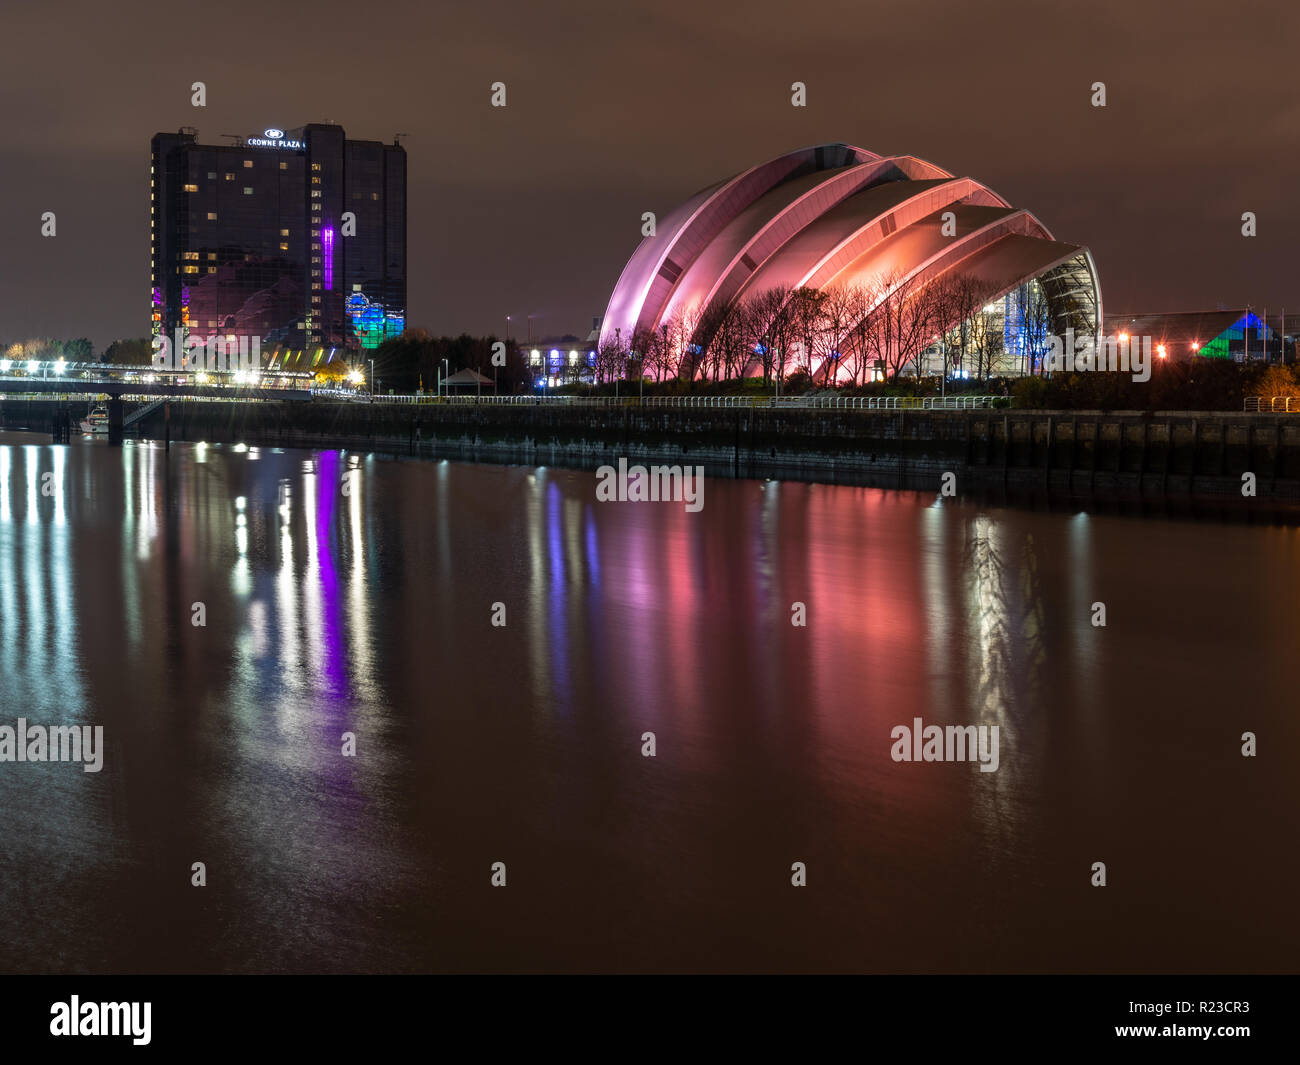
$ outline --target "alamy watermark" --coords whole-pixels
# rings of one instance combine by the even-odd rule
[[[0,725],[0,762],[81,762],[86,773],[97,773],[102,769],[104,755],[103,726],[53,726],[29,725],[27,719],[19,717],[15,726]]]
[[[597,469],[596,499],[602,502],[682,502],[687,512],[698,512],[703,506],[704,471],[702,466],[654,465],[647,467],[639,465],[629,467],[626,458],[619,458],[617,468],[605,464]]]
[[[940,726],[936,725],[924,726],[921,718],[914,718],[912,726],[900,725],[891,729],[891,758],[897,762],[941,761],[946,762],[979,761],[980,772],[995,772],[1000,764],[1000,726]]]
[[[260,336],[222,334],[203,337],[192,335],[185,337],[182,329],[176,328],[173,339],[161,334],[152,338],[152,367],[159,371],[193,369],[219,373],[234,372],[250,373],[261,369]]]
[[[73,994],[67,1002],[59,1001],[51,1005],[50,1035],[55,1036],[130,1036],[134,1045],[148,1045],[151,1040],[151,1002],[81,1002],[79,996]]]
[[[1099,343],[1089,338],[1076,338],[1072,328],[1067,328],[1064,337],[1054,335],[1048,338],[1048,350],[1043,364],[1047,372],[1093,372],[1118,371],[1131,373],[1133,382],[1145,382],[1150,379],[1152,370],[1152,337],[1132,337],[1124,333],[1111,337],[1102,337]]]

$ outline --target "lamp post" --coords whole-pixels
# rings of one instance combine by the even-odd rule
[[[446,384],[448,365],[448,358],[442,359],[443,365],[443,373],[441,387],[441,391],[443,395],[447,395]]]
[[[376,390],[375,388],[374,365],[374,358],[369,358],[370,370],[370,398],[373,403]]]

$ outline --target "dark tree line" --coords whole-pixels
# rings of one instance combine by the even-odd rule
[[[352,360],[370,379],[369,359],[373,358],[376,383],[379,391],[399,393],[432,392],[437,389],[440,373],[451,375],[468,368],[496,382],[498,394],[511,394],[527,390],[533,382],[522,351],[513,339],[505,342],[496,337],[474,337],[464,333],[457,337],[433,336],[422,328],[407,329],[401,336],[387,340],[371,351],[361,353]],[[493,365],[494,345],[504,343],[504,365]]]

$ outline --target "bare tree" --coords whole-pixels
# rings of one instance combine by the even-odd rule
[[[898,377],[930,343],[932,313],[922,285],[912,276],[905,275],[898,271],[890,271],[876,277],[868,286],[868,302],[870,309],[864,324],[866,341],[870,355],[877,361],[882,362],[890,376]]]
[[[697,315],[692,336],[692,346],[697,349],[702,377],[717,381],[721,375],[729,375],[729,349],[733,342],[734,322],[733,307],[713,302]]]
[[[935,329],[940,332],[942,371],[946,378],[963,367],[965,358],[968,353],[971,336],[969,321],[982,305],[983,293],[981,284],[967,274],[947,274],[932,283],[932,309]]]
[[[994,363],[1004,350],[1003,321],[1002,316],[993,311],[982,309],[974,314],[970,320],[970,347],[975,359],[975,376],[983,380],[992,374]]]
[[[741,378],[744,374],[752,354],[752,346],[747,343],[749,335],[746,304],[736,301],[717,312],[716,326],[711,334],[710,347],[721,363],[723,376],[728,379]]]
[[[630,339],[626,354],[625,373],[619,375],[631,378],[635,375],[658,375],[661,371],[659,360],[659,334],[654,328],[642,326],[637,328]]]
[[[814,357],[823,350],[823,339],[825,331],[825,296],[821,290],[804,287],[791,292],[789,310],[792,347],[797,349],[796,356],[803,361],[797,368],[803,370],[812,379]]]
[[[595,369],[596,378],[599,383],[604,383],[621,377],[625,366],[627,350],[617,336],[607,338],[598,345]]]
[[[843,368],[849,366],[851,359],[847,341],[853,327],[862,316],[862,298],[860,286],[833,285],[823,290],[822,312],[824,327],[822,333],[822,377],[825,384],[835,384]],[[856,384],[856,372],[853,376]]]
[[[788,302],[790,292],[787,286],[777,286],[755,295],[748,300],[750,331],[759,360],[765,385],[770,384],[775,376],[778,382],[783,374],[791,331],[791,319]]]
[[[1052,320],[1050,304],[1037,282],[1031,282],[1027,287],[1027,301],[1024,313],[1024,333],[1026,342],[1028,359],[1027,372],[1031,374],[1042,374],[1052,332]]]

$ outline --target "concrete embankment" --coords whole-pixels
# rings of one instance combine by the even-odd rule
[[[966,487],[1043,491],[1057,497],[1138,498],[1180,495],[1243,501],[1243,474],[1253,474],[1255,499],[1300,504],[1300,416],[1211,412],[973,411],[875,411],[756,407],[744,408],[582,407],[543,403],[535,405],[399,405],[334,402],[244,404],[192,401],[171,403],[171,439],[273,446],[350,448],[406,455],[595,468],[624,456],[634,461],[701,465],[713,476],[770,477],[939,490],[943,473],[953,472]],[[51,429],[54,404],[2,401],[0,425]],[[160,440],[167,432],[163,407],[140,420],[139,435]]]

